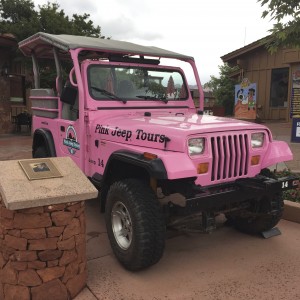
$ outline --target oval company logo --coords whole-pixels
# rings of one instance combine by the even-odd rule
[[[66,133],[66,138],[63,139],[63,143],[66,147],[67,146],[69,153],[73,155],[75,154],[77,150],[80,150],[80,145],[77,140],[77,135],[75,130],[73,126],[68,126]]]

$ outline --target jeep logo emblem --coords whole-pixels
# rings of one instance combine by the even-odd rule
[[[77,150],[80,150],[80,145],[77,141],[77,135],[75,130],[73,126],[69,126],[67,129],[66,134],[66,138],[63,139],[63,143],[66,147],[67,146],[69,153],[73,155],[75,154]]]

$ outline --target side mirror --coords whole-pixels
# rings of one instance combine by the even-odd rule
[[[76,87],[70,86],[65,86],[62,91],[60,98],[60,100],[64,103],[70,104],[72,107],[75,103],[75,102],[77,95],[78,91]]]

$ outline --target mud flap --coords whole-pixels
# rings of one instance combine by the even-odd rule
[[[216,224],[215,217],[214,213],[208,212],[202,212],[202,223],[203,231],[206,233],[210,233],[214,230],[216,229]]]
[[[266,231],[261,232],[262,236],[266,239],[279,235],[281,235],[281,231],[276,227],[275,227],[271,229]]]

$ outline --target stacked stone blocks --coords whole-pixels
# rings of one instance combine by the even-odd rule
[[[72,299],[85,287],[87,275],[86,253],[84,201],[24,209],[14,211],[6,209],[0,195],[0,274],[1,278],[0,289],[0,299],[9,300],[45,300],[49,299],[62,300]]]

